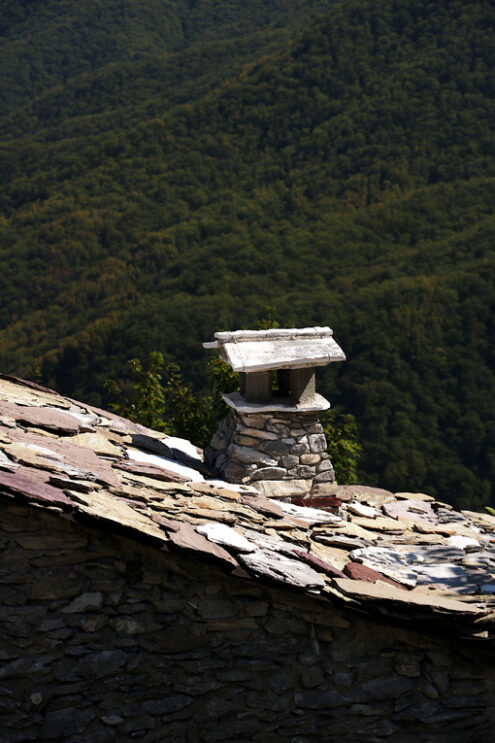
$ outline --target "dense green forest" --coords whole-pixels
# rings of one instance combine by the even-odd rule
[[[6,2],[0,11],[0,104],[0,361],[2,370],[38,379],[76,397],[106,405],[104,379],[125,376],[127,359],[157,350],[180,365],[187,381],[200,391],[205,382],[205,353],[200,345],[216,330],[255,326],[270,303],[282,325],[330,324],[349,361],[324,371],[319,386],[335,405],[355,415],[363,448],[360,480],[398,490],[424,490],[457,505],[476,507],[495,502],[494,262],[495,142],[495,6],[490,0],[341,0],[337,2],[166,2],[53,0],[49,2]]]

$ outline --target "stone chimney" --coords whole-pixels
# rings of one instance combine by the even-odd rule
[[[315,368],[332,362],[345,360],[345,355],[333,338],[333,332],[328,326],[299,329],[244,330],[214,333],[215,341],[203,345],[209,349],[217,349],[221,358],[240,374],[240,392],[224,394],[223,398],[231,410],[220,426],[206,452],[207,461],[227,481],[252,484],[263,494],[271,497],[306,496],[332,492],[335,475],[326,451],[327,443],[318,417],[319,412],[330,408],[330,403],[315,390]]]

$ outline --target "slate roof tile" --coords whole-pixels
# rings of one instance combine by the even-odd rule
[[[74,434],[80,431],[81,425],[79,420],[68,412],[50,406],[44,406],[36,407],[25,405],[20,405],[3,400],[0,403],[0,408],[1,414],[21,424],[56,431],[62,434]]]
[[[233,567],[238,567],[238,563],[226,549],[210,541],[204,536],[196,531],[194,527],[187,523],[181,523],[178,529],[169,532],[170,539],[176,547],[190,551],[205,554]]]
[[[324,598],[407,621],[423,620],[434,625],[445,623],[462,635],[495,638],[495,518],[487,513],[459,512],[425,494],[395,493],[363,485],[335,486],[335,493],[303,501],[295,492],[292,502],[270,500],[248,487],[210,478],[197,448],[185,440],[168,437],[103,410],[61,396],[40,386],[0,374],[0,497],[61,511],[69,519],[147,542],[151,548],[182,550],[200,560],[212,559],[242,579],[275,581]]]
[[[73,506],[72,500],[68,497],[58,488],[42,482],[38,479],[28,476],[21,472],[0,472],[0,488],[9,493],[33,500],[40,503],[46,503],[56,505]]]

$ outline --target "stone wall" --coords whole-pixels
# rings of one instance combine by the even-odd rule
[[[153,546],[139,545],[127,538],[107,535],[42,509],[1,505],[0,510],[0,585],[1,607],[0,682],[0,740],[4,743],[23,741],[51,741],[105,743],[136,739],[186,743],[242,742],[341,743],[402,743],[487,741],[493,739],[495,689],[492,650],[488,644],[464,643],[448,636],[448,626],[442,636],[380,623],[364,615],[325,606],[312,597],[231,576],[180,553],[159,553]]]
[[[266,495],[277,496],[321,494],[328,491],[327,484],[335,482],[335,474],[326,450],[327,444],[317,413],[287,413],[241,414],[232,410],[224,420],[206,452],[207,462],[216,468],[220,475],[230,482],[246,482],[255,485]]]

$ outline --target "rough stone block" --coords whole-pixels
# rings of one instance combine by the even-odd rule
[[[273,440],[277,440],[278,438],[277,434],[273,432],[244,426],[238,426],[237,432],[243,436],[248,436],[257,439]]]
[[[320,461],[320,455],[318,454],[302,454],[300,460],[301,458],[301,464],[306,465],[315,465],[319,463]]]
[[[279,467],[274,466],[272,467],[264,467],[258,470],[251,475],[251,481],[264,480],[278,480],[283,478],[286,474],[286,470]]]
[[[259,481],[253,483],[262,495],[269,498],[282,498],[305,495],[309,493],[311,488],[311,481],[305,480],[272,480],[270,481]]]
[[[321,472],[315,476],[314,481],[316,483],[328,482],[332,482],[335,480],[335,476],[333,470],[334,469],[330,470],[329,470]]]
[[[258,429],[263,429],[268,420],[267,416],[262,415],[250,414],[239,415],[238,417],[245,427],[250,427]]]
[[[257,439],[247,436],[236,434],[233,438],[233,443],[242,446],[249,447],[253,448],[259,445],[259,441]]]
[[[299,479],[303,479],[312,478],[315,476],[315,472],[314,468],[308,467],[310,466],[301,465],[289,470],[287,474],[292,478]]]
[[[298,443],[296,444],[290,448],[290,454],[298,457],[302,455],[310,452],[309,445],[306,443]]]
[[[322,434],[313,434],[309,436],[309,444],[311,452],[318,453],[326,450],[327,446],[326,437]]]
[[[268,441],[264,442],[259,445],[259,449],[263,452],[271,456],[278,458],[288,453],[289,447],[285,444],[280,441],[274,440],[276,441]]]
[[[317,466],[317,471],[318,473],[326,471],[334,469],[333,468],[331,462],[327,459],[323,459]]]
[[[93,610],[97,610],[101,608],[103,604],[103,596],[101,592],[86,592],[75,598],[69,605],[62,609],[62,613],[82,613]]]
[[[281,466],[288,469],[296,467],[299,463],[299,458],[296,456],[290,455],[286,455],[281,458],[280,461]]]
[[[314,484],[312,490],[312,495],[318,496],[321,495],[332,495],[336,493],[338,486],[336,482],[320,482]]]
[[[313,424],[307,426],[306,432],[308,435],[311,434],[322,434],[323,432],[323,426],[318,422],[311,423]]]
[[[302,404],[310,404],[314,399],[316,390],[315,387],[315,369],[310,367],[290,369],[290,397],[295,401]]]
[[[228,455],[234,460],[243,464],[252,464],[270,466],[274,466],[277,464],[277,460],[260,451],[257,450],[250,447],[239,446],[235,444],[230,444],[228,451]]]
[[[244,466],[236,462],[231,461],[233,462],[229,462],[223,471],[223,477],[227,480],[233,482],[241,482],[249,475],[249,470]]]
[[[45,721],[40,733],[40,738],[46,740],[51,740],[60,738],[65,739],[71,737],[75,734],[82,733],[91,721],[95,718],[96,714],[95,709],[89,707],[82,709],[68,707],[66,708],[47,712],[45,716]]]
[[[271,373],[268,371],[263,371],[259,372],[253,372],[246,374],[245,381],[245,387],[244,396],[246,400],[253,402],[266,402],[270,401],[272,397],[271,378]]]

